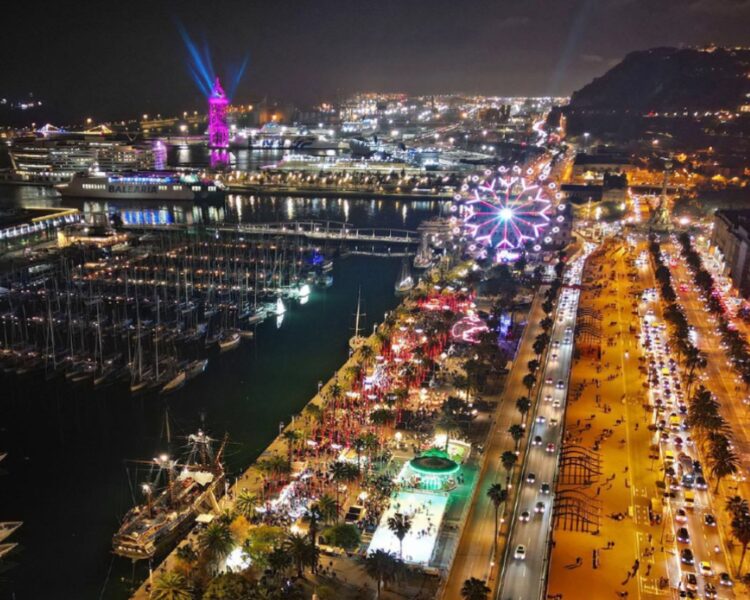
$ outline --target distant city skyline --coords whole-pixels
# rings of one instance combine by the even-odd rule
[[[237,99],[267,96],[304,105],[347,95],[357,91],[398,91],[414,94],[457,92],[510,95],[567,95],[608,70],[629,52],[663,45],[737,45],[749,43],[750,2],[746,0],[665,0],[657,4],[644,0],[577,0],[510,2],[479,0],[458,3],[438,0],[344,2],[337,0],[315,3],[289,2],[275,3],[223,1],[209,4],[191,0],[148,3],[137,0],[127,3],[64,2],[42,7],[28,3],[14,3],[6,9],[7,22],[19,24],[7,30],[0,41],[3,63],[0,97],[21,98],[30,91],[46,103],[41,115],[70,122],[89,116],[98,120],[131,117],[144,112],[172,113],[204,106],[204,99],[188,73],[188,56],[176,24],[181,21],[198,42],[210,46],[218,74],[231,70],[234,63],[249,55],[246,72],[236,91]]]

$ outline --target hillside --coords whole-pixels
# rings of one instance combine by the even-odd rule
[[[641,112],[676,110],[709,110],[726,109],[734,111],[741,105],[749,102],[746,94],[750,93],[750,49],[720,49],[707,50],[697,49],[657,48],[628,54],[620,63],[572,95],[570,109],[623,110]]]

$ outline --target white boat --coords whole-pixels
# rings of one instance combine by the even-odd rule
[[[9,543],[5,544],[0,544],[0,558],[4,557],[7,554],[17,546],[17,544],[15,543]]]
[[[285,314],[286,310],[287,310],[285,304],[284,306],[283,300],[279,297],[276,302],[274,309],[274,313],[277,317],[278,316]]]
[[[415,283],[410,271],[408,261],[405,259],[402,264],[402,268],[398,279],[395,285],[395,291],[398,293],[405,293],[413,289],[415,285]]]
[[[232,331],[222,336],[218,343],[221,353],[237,348],[240,344],[241,338],[240,334],[236,331]]]
[[[422,241],[413,262],[414,267],[420,269],[425,269],[429,267],[433,260],[432,250],[430,248],[427,237],[423,235]]]
[[[176,391],[182,387],[187,380],[186,374],[184,370],[179,370],[177,374],[162,387],[160,394],[164,395],[172,393]]]
[[[203,359],[201,360],[196,360],[189,363],[185,368],[185,372],[187,380],[190,380],[204,372],[206,368],[208,363],[208,359]]]
[[[9,522],[0,522],[0,542],[4,540],[8,537],[20,527],[24,523],[21,521],[13,521]]]

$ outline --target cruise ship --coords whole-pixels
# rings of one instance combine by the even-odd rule
[[[54,186],[63,197],[80,198],[94,198],[104,200],[136,200],[179,201],[205,203],[224,203],[225,189],[222,182],[200,176],[196,173],[177,171],[134,171],[132,172],[108,173],[97,172],[85,173],[76,173],[69,182]]]
[[[234,147],[242,148],[275,150],[279,149],[301,151],[336,151],[348,149],[348,144],[334,139],[332,130],[310,130],[304,127],[292,126],[269,122],[259,129],[245,129],[237,131],[229,143]]]
[[[151,169],[156,165],[154,148],[149,144],[132,144],[117,140],[53,139],[28,139],[16,141],[8,150],[12,168],[0,170],[0,183],[30,185],[53,185],[70,181],[76,173],[95,168],[109,172]]]

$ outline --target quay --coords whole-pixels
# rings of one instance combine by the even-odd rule
[[[276,196],[328,197],[360,199],[419,200],[431,200],[452,201],[453,193],[441,191],[435,191],[424,189],[398,192],[394,190],[387,190],[371,187],[361,189],[332,187],[308,187],[230,183],[226,183],[226,190],[230,193],[255,194],[262,194]]]
[[[207,227],[208,232],[216,232],[237,233],[249,235],[272,236],[284,236],[301,237],[318,241],[335,241],[398,244],[418,244],[422,240],[420,235],[417,231],[399,229],[381,228],[358,229],[351,226],[351,224],[333,221],[294,221],[290,222],[239,224],[231,226]],[[125,224],[121,227],[128,229],[155,229],[172,230],[188,227],[183,225],[171,224],[166,225],[138,223],[139,224]]]

